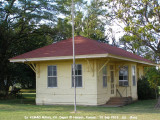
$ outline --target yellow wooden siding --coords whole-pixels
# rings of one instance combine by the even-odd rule
[[[57,61],[43,62],[37,63],[37,66],[39,66],[40,73],[39,78],[37,74],[36,81],[37,82],[36,89],[36,103],[41,105],[44,104],[73,104],[74,102],[74,88],[71,87],[71,69],[72,61],[70,60],[67,61]],[[86,60],[78,60],[77,59],[76,64],[82,64],[82,79],[83,87],[81,88],[77,88],[77,104],[84,105],[97,105],[97,95],[96,76],[96,72],[94,69],[94,75],[93,77],[93,72],[90,68]],[[47,66],[50,65],[56,65],[57,67],[57,85],[59,85],[55,88],[48,88],[47,85]],[[95,69],[95,62],[96,61],[92,60],[90,62],[93,68]]]
[[[107,87],[103,87],[103,81],[102,68],[108,59],[78,59],[80,60],[76,60],[76,64],[82,64],[82,81],[83,87],[81,88],[77,88],[77,104],[82,105],[98,105],[105,104],[110,98],[111,97],[120,97],[116,90],[118,89],[122,95],[123,97],[127,97],[132,96],[133,100],[137,100],[137,82],[135,87],[134,85],[133,87],[132,72],[132,65],[136,66],[136,77],[142,76],[144,74],[143,71],[143,66],[135,63],[133,62],[127,62],[124,64],[124,62],[115,63],[111,61],[106,64],[107,68]],[[38,72],[36,78],[36,103],[40,105],[49,104],[47,105],[54,104],[74,104],[74,88],[71,87],[71,70],[72,60],[60,60],[62,61],[38,62],[37,63],[36,67],[37,65]],[[47,85],[47,66],[50,65],[56,65],[57,67],[57,85],[59,85],[55,88],[48,88]],[[129,86],[127,87],[120,87],[119,84],[119,66],[124,66],[122,65],[127,65],[128,66],[129,74]],[[113,65],[114,69],[114,94],[111,94],[111,74],[110,65]]]
[[[107,63],[106,67],[107,65],[107,87],[103,87],[103,74],[102,76],[103,73],[101,67],[102,69],[103,66],[106,62],[108,60],[97,60],[97,71],[98,71],[100,72],[98,73],[97,74],[98,78],[97,76],[97,105],[105,104],[110,98],[110,85],[111,87],[110,83],[110,79],[109,81],[110,77],[108,76],[110,76],[109,71],[109,67]],[[101,69],[101,71],[98,70],[100,70]]]

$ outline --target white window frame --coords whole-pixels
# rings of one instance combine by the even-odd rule
[[[119,86],[129,86],[129,66],[124,66],[120,68],[119,71],[119,77],[120,77],[120,71],[126,72],[125,71],[125,68],[123,67],[127,67],[127,79],[124,79],[124,75],[122,76],[123,78],[123,80],[120,80],[120,78],[119,79]],[[125,82],[127,82],[127,85],[125,85]],[[120,81],[122,84],[123,85],[120,85]],[[120,70],[123,69],[124,69],[124,70]]]
[[[76,88],[82,88],[83,86],[83,82],[82,71],[83,73],[82,69],[83,71],[82,64],[76,64],[75,67],[75,71],[77,67],[77,65],[81,65],[81,75],[75,75],[75,78],[79,76],[81,76],[82,80],[82,86],[76,86]],[[73,65],[71,65],[71,87],[73,88],[74,87],[72,83],[73,81],[74,83],[73,78],[73,74],[72,73],[73,69]],[[76,74],[76,71],[75,72]]]
[[[57,73],[57,65],[48,65],[47,67],[47,87],[50,88],[57,88],[58,86]],[[55,66],[56,68],[56,75],[50,76],[48,74],[49,70],[49,66]],[[49,79],[48,78],[51,77],[56,78],[56,84],[57,82],[56,86],[49,86]]]
[[[132,82],[133,86],[136,86],[136,66],[134,64],[132,67]]]
[[[103,88],[106,88],[107,87],[107,66],[104,66],[102,70],[102,78],[103,82],[102,80],[103,84]],[[104,84],[105,82],[106,84]],[[105,78],[105,79],[104,80],[104,78]]]

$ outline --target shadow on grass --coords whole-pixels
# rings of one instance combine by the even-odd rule
[[[30,104],[35,105],[35,100],[36,94],[34,93],[23,93],[21,97],[9,99],[5,100],[7,99],[3,100],[0,100],[0,104]]]
[[[91,107],[79,106],[80,109],[79,110],[87,111],[98,112],[104,112],[108,114],[130,114],[143,113],[141,114],[146,113],[160,113],[160,110],[158,110],[154,109],[154,106],[156,102],[156,100],[146,100],[142,101],[138,101],[134,103],[121,107],[113,107],[115,108],[109,107],[105,107],[101,106],[103,107],[99,106]]]

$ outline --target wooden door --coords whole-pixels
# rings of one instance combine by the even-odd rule
[[[110,65],[110,71],[111,85],[111,95],[115,94],[115,83],[114,70],[114,66],[112,65]]]

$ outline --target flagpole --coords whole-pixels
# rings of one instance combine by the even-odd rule
[[[75,73],[75,46],[74,33],[74,1],[72,0],[72,37],[73,51],[73,73],[74,87],[74,111],[76,114],[76,86]]]

